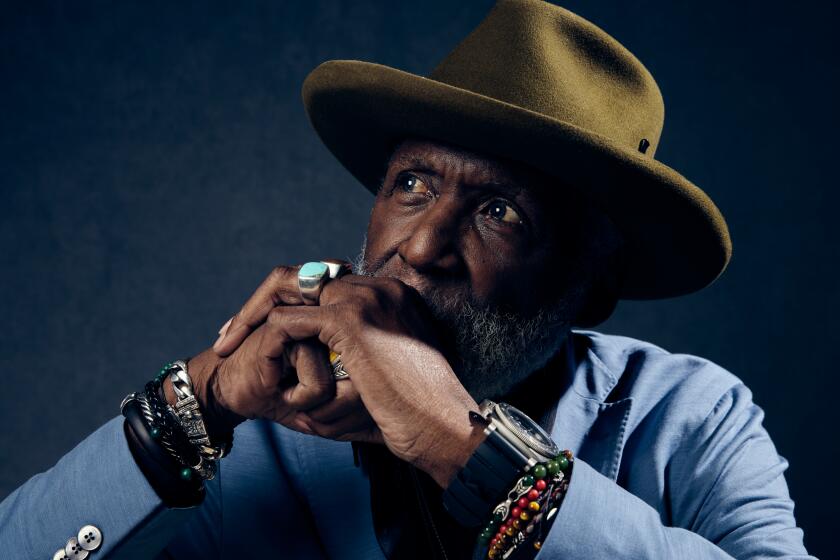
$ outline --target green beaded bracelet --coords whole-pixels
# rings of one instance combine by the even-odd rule
[[[573,456],[570,450],[565,450],[552,460],[535,465],[530,472],[519,479],[509,493],[507,499],[496,506],[493,511],[493,516],[477,537],[479,549],[487,551],[485,557],[491,559],[507,557],[526,541],[535,538],[533,542],[535,549],[539,550],[548,526],[552,521],[568,487],[573,463]]]

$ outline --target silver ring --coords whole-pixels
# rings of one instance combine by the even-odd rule
[[[298,272],[298,285],[301,296],[305,305],[318,305],[320,294],[327,281],[338,278],[352,272],[350,265],[344,262],[335,260],[326,260],[308,262],[301,266]]]
[[[341,358],[340,354],[330,350],[330,363],[333,370],[333,375],[336,380],[346,379],[349,378],[349,374],[344,368]]]
[[[352,272],[351,264],[342,261],[327,259],[320,261],[328,267],[330,279],[336,279]]]
[[[303,263],[298,272],[298,286],[301,297],[305,305],[318,305],[320,294],[325,284],[330,278],[329,266],[323,262],[317,261]]]
[[[352,267],[346,262],[332,260],[306,262],[298,271],[298,285],[301,296],[306,305],[318,305],[321,292],[327,281],[352,273]],[[339,380],[349,378],[349,374],[344,368],[339,354],[330,351],[330,363],[333,371],[334,379]]]

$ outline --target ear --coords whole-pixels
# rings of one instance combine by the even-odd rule
[[[584,328],[592,328],[604,322],[611,316],[617,305],[618,299],[616,291],[602,282],[595,282],[591,287],[585,299],[585,303],[576,317],[574,322],[574,326]]]
[[[603,259],[600,267],[592,275],[590,285],[584,298],[584,303],[574,322],[575,327],[591,328],[607,320],[615,310],[619,299],[621,284],[621,272],[624,268],[625,253],[622,249],[623,242],[619,236],[611,236],[611,244],[606,254],[602,253]]]

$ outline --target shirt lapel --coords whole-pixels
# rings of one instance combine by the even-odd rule
[[[618,382],[621,372],[614,372],[604,364],[592,350],[588,336],[572,331],[567,340],[566,367],[568,383],[558,403],[552,431],[552,438],[562,448],[571,450],[575,455],[612,480],[616,480],[625,441],[626,425],[632,409],[632,398],[624,398],[607,403],[608,397]]]

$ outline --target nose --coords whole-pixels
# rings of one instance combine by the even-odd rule
[[[459,252],[459,239],[460,213],[456,204],[449,203],[440,197],[431,208],[419,216],[411,235],[399,245],[398,252],[404,262],[419,272],[435,272],[454,273],[461,267],[462,261]]]

